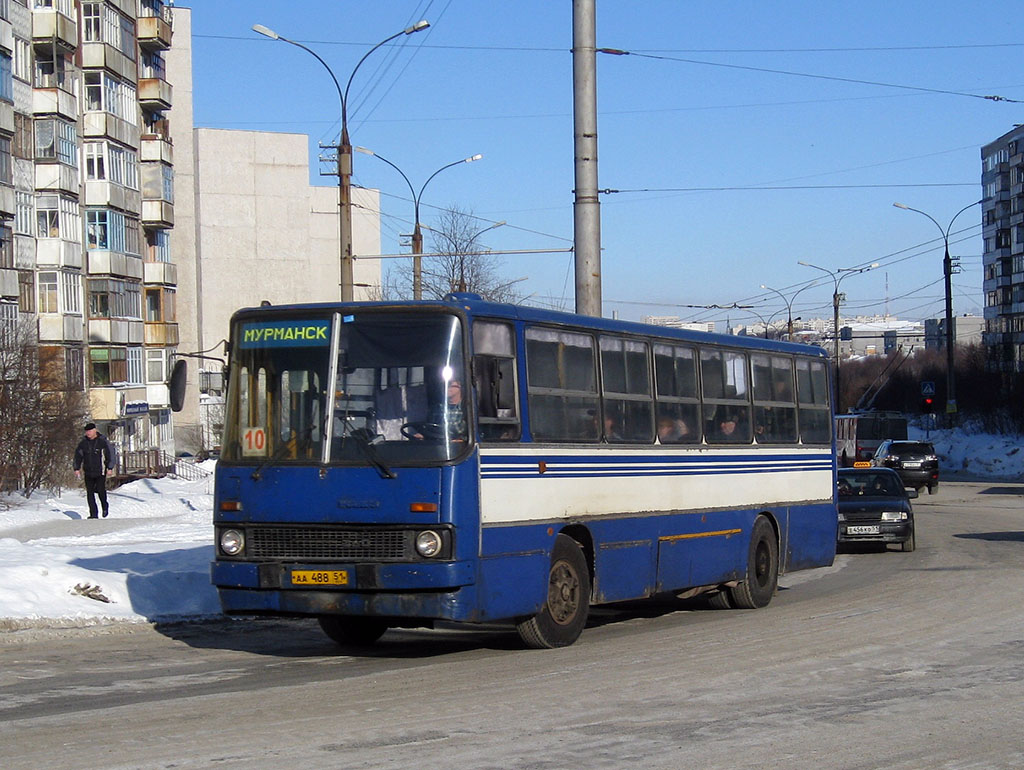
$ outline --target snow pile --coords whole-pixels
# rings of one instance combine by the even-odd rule
[[[29,500],[13,496],[1,502],[9,507],[0,510],[0,630],[36,625],[85,625],[110,621],[158,621],[219,614],[219,602],[209,582],[209,564],[213,557],[212,498],[213,476],[195,482],[172,478],[139,480],[109,492],[110,515],[107,519],[88,520],[88,508],[82,489],[67,489],[60,498],[38,494]],[[200,467],[212,473],[214,462],[209,462]]]
[[[965,429],[947,429],[927,431],[913,428],[908,430],[908,436],[912,439],[927,440],[933,443],[940,461],[940,480],[943,473],[960,473],[1000,479],[1024,479],[1024,439],[1019,436],[995,435],[973,432],[969,426]]]

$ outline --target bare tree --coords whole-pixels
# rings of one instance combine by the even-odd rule
[[[18,491],[27,496],[39,488],[60,489],[68,479],[71,459],[86,412],[85,394],[68,382],[63,357],[53,349],[40,347],[36,339],[34,317],[24,317],[20,323],[0,336],[0,434],[5,438],[0,444],[0,491]]]
[[[522,298],[515,290],[516,280],[509,280],[500,274],[501,261],[498,257],[486,254],[487,248],[480,237],[493,227],[480,227],[480,220],[471,213],[453,206],[441,213],[435,226],[430,228],[432,252],[442,256],[425,257],[422,261],[422,294],[424,298],[441,299],[450,292],[463,291],[475,293],[490,301],[515,303]],[[388,271],[384,278],[381,293],[383,299],[409,298],[412,294],[412,266],[410,262]]]

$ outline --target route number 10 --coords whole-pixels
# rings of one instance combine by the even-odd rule
[[[247,427],[242,434],[242,452],[244,456],[263,455],[266,453],[266,437],[265,430],[261,427]]]

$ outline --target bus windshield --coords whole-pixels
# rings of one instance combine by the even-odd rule
[[[262,464],[329,463],[373,465],[385,471],[392,465],[426,464],[450,461],[465,450],[469,439],[468,391],[461,321],[452,314],[434,311],[389,312],[374,310],[319,317],[286,318],[275,320],[240,317],[235,324],[222,459]]]

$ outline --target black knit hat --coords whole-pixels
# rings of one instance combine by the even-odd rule
[[[92,422],[89,422],[85,425],[84,430],[87,431],[95,429],[96,429],[96,425]]]

